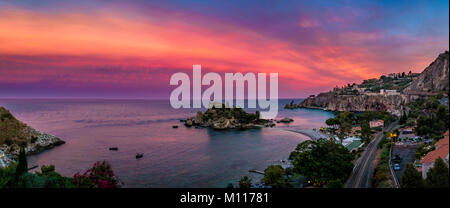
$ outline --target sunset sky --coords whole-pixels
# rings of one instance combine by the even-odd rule
[[[176,72],[188,72],[191,76],[193,64],[201,64],[204,72],[255,72],[279,72],[279,95],[284,98],[303,97],[349,83],[360,82],[364,79],[377,77],[383,74],[406,71],[420,72],[440,54],[449,48],[449,0],[417,1],[270,1],[129,1],[31,1],[0,1],[0,97],[87,97],[110,98],[167,98],[174,87],[169,85],[170,76]]]

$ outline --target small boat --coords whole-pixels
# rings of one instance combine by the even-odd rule
[[[143,157],[143,153],[137,153],[136,155],[136,159],[142,158]]]
[[[178,125],[173,125],[172,128],[178,128]]]
[[[118,147],[110,147],[109,150],[112,151],[117,151],[118,149]]]

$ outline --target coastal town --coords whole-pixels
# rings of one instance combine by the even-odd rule
[[[335,117],[327,120],[326,125],[316,129],[302,129],[288,128],[289,131],[300,133],[310,137],[313,143],[321,140],[342,145],[354,157],[350,159],[353,169],[339,178],[322,179],[320,182],[312,183],[313,178],[305,177],[305,172],[297,167],[295,159],[291,153],[289,169],[276,165],[270,166],[263,172],[264,176],[262,182],[257,182],[255,187],[298,187],[298,179],[295,186],[291,179],[302,175],[303,179],[300,187],[312,187],[381,188],[405,188],[448,187],[449,141],[449,108],[448,97],[449,83],[448,79],[449,71],[449,52],[445,51],[421,73],[391,73],[376,79],[365,80],[360,84],[353,83],[342,87],[337,87],[329,92],[310,96],[297,105],[293,101],[285,105],[285,109],[309,108],[326,110],[335,112]],[[246,187],[250,182],[248,177],[243,177],[239,183]],[[272,177],[279,177],[275,181]],[[301,163],[305,165],[313,165],[306,163]],[[313,151],[309,149],[304,151]]]
[[[254,188],[322,187],[335,188],[403,188],[448,187],[449,136],[448,79],[448,51],[440,55],[423,73],[402,73],[383,75],[377,79],[364,80],[361,84],[350,84],[316,96],[310,96],[298,104],[291,102],[284,107],[294,111],[299,108],[321,109],[333,112],[334,117],[327,119],[323,126],[317,128],[309,129],[288,125],[294,120],[288,117],[281,119],[261,119],[259,112],[247,113],[241,108],[228,108],[223,104],[222,108],[216,108],[213,102],[205,112],[198,112],[196,116],[180,121],[188,128],[210,128],[214,130],[247,130],[256,128],[273,127],[305,135],[311,139],[298,145],[286,160],[282,159],[277,164],[271,165],[264,170],[249,170],[250,173],[263,175],[261,181],[252,182],[251,178],[243,176],[237,185],[231,184],[227,187]],[[65,143],[55,136],[38,131],[19,121],[5,108],[0,108],[0,168],[7,170],[12,164],[20,166],[23,155],[36,154],[40,152]],[[78,181],[76,185],[72,182],[67,185],[58,184],[58,186],[82,186]],[[321,170],[332,174],[317,177]],[[109,176],[115,185],[119,186],[115,176]],[[92,187],[103,186],[90,183],[86,186]],[[106,168],[110,168],[107,163],[98,163]],[[40,168],[45,172],[49,167],[44,166]],[[415,91],[420,85],[424,91]],[[428,74],[440,75],[433,77]],[[282,123],[287,125],[276,125]],[[310,160],[305,158],[315,158]]]

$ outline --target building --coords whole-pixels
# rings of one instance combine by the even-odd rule
[[[367,91],[363,93],[365,94],[363,95],[372,96],[377,96],[381,95],[378,93]]]
[[[405,128],[400,128],[399,131],[400,132],[399,137],[401,139],[412,139],[416,142],[420,140],[421,138],[415,134],[414,130],[410,127],[403,127]]]
[[[380,127],[381,125],[381,127],[384,126],[384,121],[382,120],[373,120],[375,121],[371,121],[369,122],[370,128]]]
[[[394,73],[390,73],[386,76],[390,78],[394,78],[398,75]]]
[[[399,91],[398,93],[397,90],[389,90],[381,89],[380,92],[381,95],[386,95],[384,96],[391,95],[400,95]]]
[[[444,134],[444,138],[438,141],[435,145],[436,149],[428,153],[422,160],[422,177],[425,179],[430,168],[432,168],[434,165],[435,160],[439,158],[439,157],[443,159],[447,164],[448,166],[449,156],[449,131],[448,131]]]

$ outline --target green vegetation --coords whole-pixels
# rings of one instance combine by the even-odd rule
[[[248,189],[246,188],[251,188],[252,184],[252,180],[247,176],[244,176],[239,180],[238,185],[239,188],[243,188]]]
[[[364,121],[369,121],[367,122],[374,120],[383,120],[385,126],[390,125],[388,124],[394,121],[395,121],[395,117],[392,116],[389,112],[385,111],[366,111],[355,116],[357,117],[356,119],[357,123],[361,123]]]
[[[352,159],[353,161],[353,156],[343,145],[330,141],[322,139],[316,141],[306,141],[299,144],[295,150],[291,153],[289,158],[293,163],[293,172],[302,175],[306,177],[310,184],[319,187],[337,184],[335,180],[343,182],[348,178],[353,168]],[[329,182],[333,183],[328,184]]]
[[[25,142],[26,142],[26,138],[22,131],[25,126],[26,128],[26,125],[16,119],[9,111],[2,107],[0,107],[0,145],[4,144],[11,145],[15,143],[19,144],[20,145]]]
[[[245,112],[242,108],[225,108],[225,104],[222,108],[215,108],[214,106],[210,109],[207,110],[203,115],[203,119],[206,120],[218,118],[225,118],[230,119],[235,118],[239,123],[243,123],[258,122],[260,119],[260,113],[261,112],[257,111],[254,113],[249,113]]]
[[[28,165],[25,150],[26,149],[22,146],[20,149],[19,157],[18,160],[18,164],[16,168],[16,181],[17,181],[19,177],[23,174],[28,172]]]
[[[343,184],[341,180],[339,179],[332,179],[334,180],[330,180],[327,184],[327,188],[342,188],[343,186]]]
[[[427,145],[423,143],[419,145],[415,153],[415,159],[417,160],[421,160],[423,156],[425,156],[427,154],[431,151],[435,150],[435,146],[427,146]]]
[[[375,168],[373,177],[372,182],[372,186],[376,188],[392,188],[394,187],[391,179],[391,175],[389,167],[389,152],[391,147],[391,143],[389,143],[384,139],[385,141],[383,142],[382,149],[380,155],[380,160],[376,168]]]
[[[412,126],[416,126],[416,131],[419,136],[424,136],[435,140],[439,140],[442,136],[445,131],[449,129],[449,107],[445,105],[440,104],[438,97],[442,97],[440,96],[436,97],[432,97],[427,100],[422,99],[418,99],[408,105],[410,109],[409,114],[401,120],[406,120],[404,124]]]
[[[445,162],[444,162],[442,158],[438,158],[435,162],[433,168],[430,169],[427,173],[427,177],[425,180],[425,184],[427,188],[449,188],[449,169]]]
[[[78,187],[72,183],[73,179],[68,177],[63,176],[56,172],[55,171],[54,166],[41,166],[41,172],[37,172],[34,174],[28,172],[28,168],[24,170],[20,167],[24,167],[20,160],[18,163],[12,163],[6,168],[0,168],[0,188],[73,188]]]
[[[372,131],[369,124],[369,121],[365,120],[363,120],[360,125],[361,129],[361,138],[363,142],[367,144],[370,143],[372,134]]]
[[[63,176],[55,171],[55,167],[53,165],[47,166],[42,166],[40,171],[33,173],[28,172],[26,157],[23,147],[22,146],[20,153],[18,163],[12,162],[5,168],[0,168],[0,188],[120,188],[120,181],[115,177],[109,164],[104,161],[95,163],[93,167],[87,170],[83,175],[75,174],[73,178]]]
[[[266,185],[269,185],[274,188],[286,188],[291,187],[287,179],[286,171],[279,165],[270,165],[264,172],[264,176],[262,180]]]
[[[89,169],[82,174],[78,173],[74,174],[73,182],[77,187],[82,188],[120,188],[121,183],[114,174],[110,165],[105,161],[101,162],[97,162]]]
[[[353,112],[345,111],[346,112],[338,113],[340,112],[335,113],[335,117],[334,118],[330,118],[326,120],[326,124],[330,126],[334,126],[337,127],[338,131],[338,136],[342,144],[342,141],[346,135],[351,132],[354,120],[354,114]]]
[[[404,72],[396,74],[394,77],[388,77],[384,75],[383,75],[378,79],[375,78],[371,79],[365,80],[358,86],[361,88],[366,88],[367,91],[374,92],[380,92],[381,89],[391,90],[395,90],[400,91],[407,87],[408,85],[412,80],[412,75],[411,73],[407,74]]]
[[[355,113],[346,111],[344,112],[336,112],[335,117],[327,119],[326,122],[327,125],[333,127],[328,130],[333,134],[337,134],[342,143],[343,138],[351,132],[352,127],[359,124],[361,128],[361,136],[362,142],[367,143],[371,142],[372,130],[378,130],[376,129],[371,129],[369,122],[373,120],[384,120],[385,126],[396,119],[389,113],[385,111],[376,112],[374,111],[368,111],[360,113]]]
[[[222,108],[216,108],[214,107],[210,108],[203,113],[200,110],[194,118],[188,118],[185,122],[185,126],[196,126],[211,127],[218,130],[229,129],[246,129],[256,127],[256,125],[273,126],[274,124],[270,121],[265,119],[261,119],[260,112],[250,113],[245,112],[242,108],[225,108],[225,106]]]
[[[417,171],[415,167],[412,163],[407,163],[405,169],[401,178],[401,187],[404,188],[424,188],[425,186],[422,177],[421,173]]]

